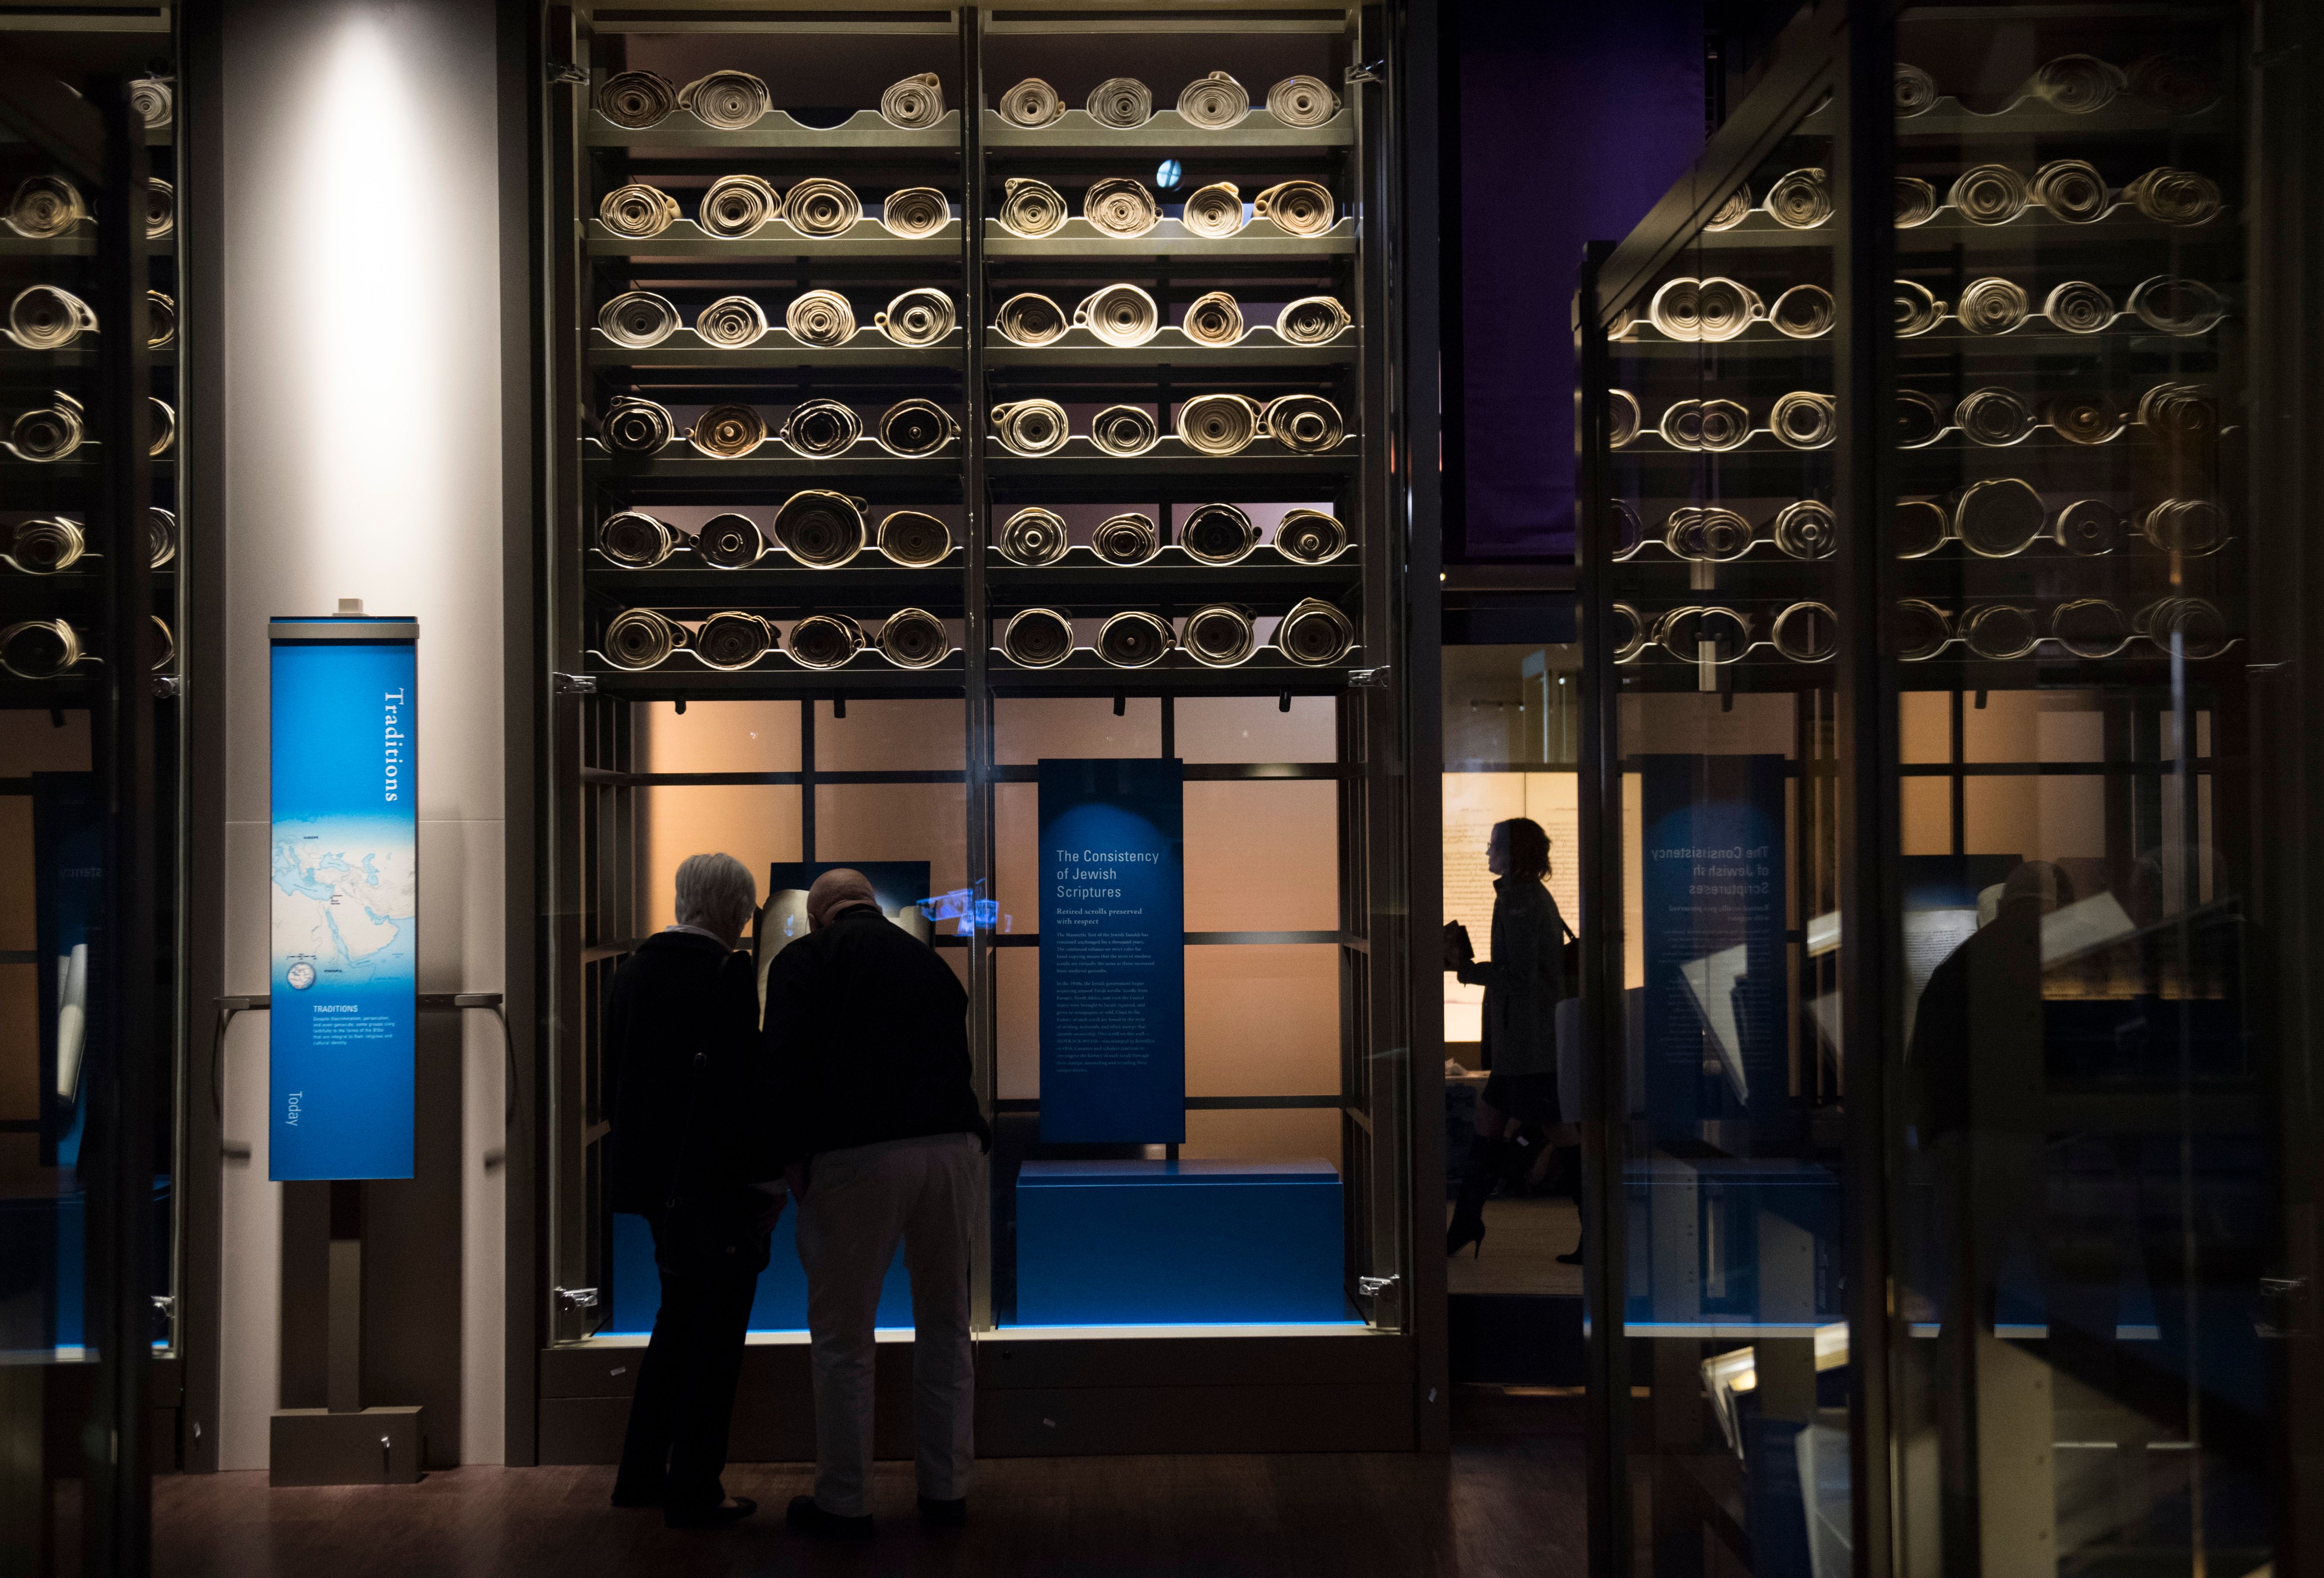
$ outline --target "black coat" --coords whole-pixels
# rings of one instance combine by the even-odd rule
[[[843,911],[827,925],[788,945],[771,961],[767,980],[765,1040],[779,1094],[786,1159],[895,1140],[950,1133],[975,1133],[989,1145],[990,1136],[974,1094],[965,1020],[967,995],[953,970],[933,949],[867,905]]]
[[[769,1113],[763,1055],[757,1033],[757,991],[752,958],[693,933],[664,932],[647,938],[616,973],[611,984],[604,1027],[604,1056],[614,1080],[608,1187],[610,1209],[654,1215],[676,1197],[733,1204],[755,1182],[781,1176]]]
[[[1554,899],[1540,880],[1520,881],[1504,876],[1496,880],[1489,961],[1472,962],[1457,972],[1459,981],[1486,987],[1482,1013],[1482,1042],[1491,1071],[1507,1075],[1555,1075],[1556,1066],[1554,1006],[1569,993],[1563,975],[1563,921]]]

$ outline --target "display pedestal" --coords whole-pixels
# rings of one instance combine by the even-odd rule
[[[270,1432],[270,1484],[276,1486],[410,1483],[421,1478],[425,1440],[424,1407],[417,1406],[365,1407],[362,1401],[363,1308],[361,1184],[354,1180],[331,1182],[326,1408],[279,1409],[272,1416]]]

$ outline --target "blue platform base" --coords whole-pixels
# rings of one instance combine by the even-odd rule
[[[650,1333],[659,1300],[659,1273],[654,1263],[650,1228],[643,1217],[625,1213],[614,1215],[611,1315],[600,1335]],[[807,1287],[796,1244],[797,1208],[786,1208],[772,1236],[770,1264],[760,1277],[749,1328],[754,1332],[799,1332],[807,1329]],[[901,1248],[886,1271],[876,1319],[879,1328],[909,1328],[912,1324],[909,1286]]]
[[[1035,1325],[1339,1322],[1354,1317],[1345,1297],[1342,1182],[1336,1169],[1324,1162],[1117,1161],[1026,1162],[1017,1180],[1016,1324]]]

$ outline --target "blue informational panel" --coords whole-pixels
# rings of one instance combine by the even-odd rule
[[[416,998],[416,623],[343,617],[272,621],[272,910],[270,1176],[272,1180],[405,1178],[412,1177]]]
[[[1185,1139],[1185,1030],[1182,762],[1174,759],[1047,759],[1038,762],[1040,993],[1040,1135],[1045,1143],[1177,1143]]]

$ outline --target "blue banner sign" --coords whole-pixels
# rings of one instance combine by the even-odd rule
[[[1040,998],[1040,1135],[1044,1143],[1178,1143],[1185,1139],[1185,1029],[1182,763],[1176,759],[1043,760],[1038,764]]]
[[[354,616],[272,620],[272,912],[270,1174],[272,1180],[408,1178],[413,1176],[416,987],[416,622]]]

